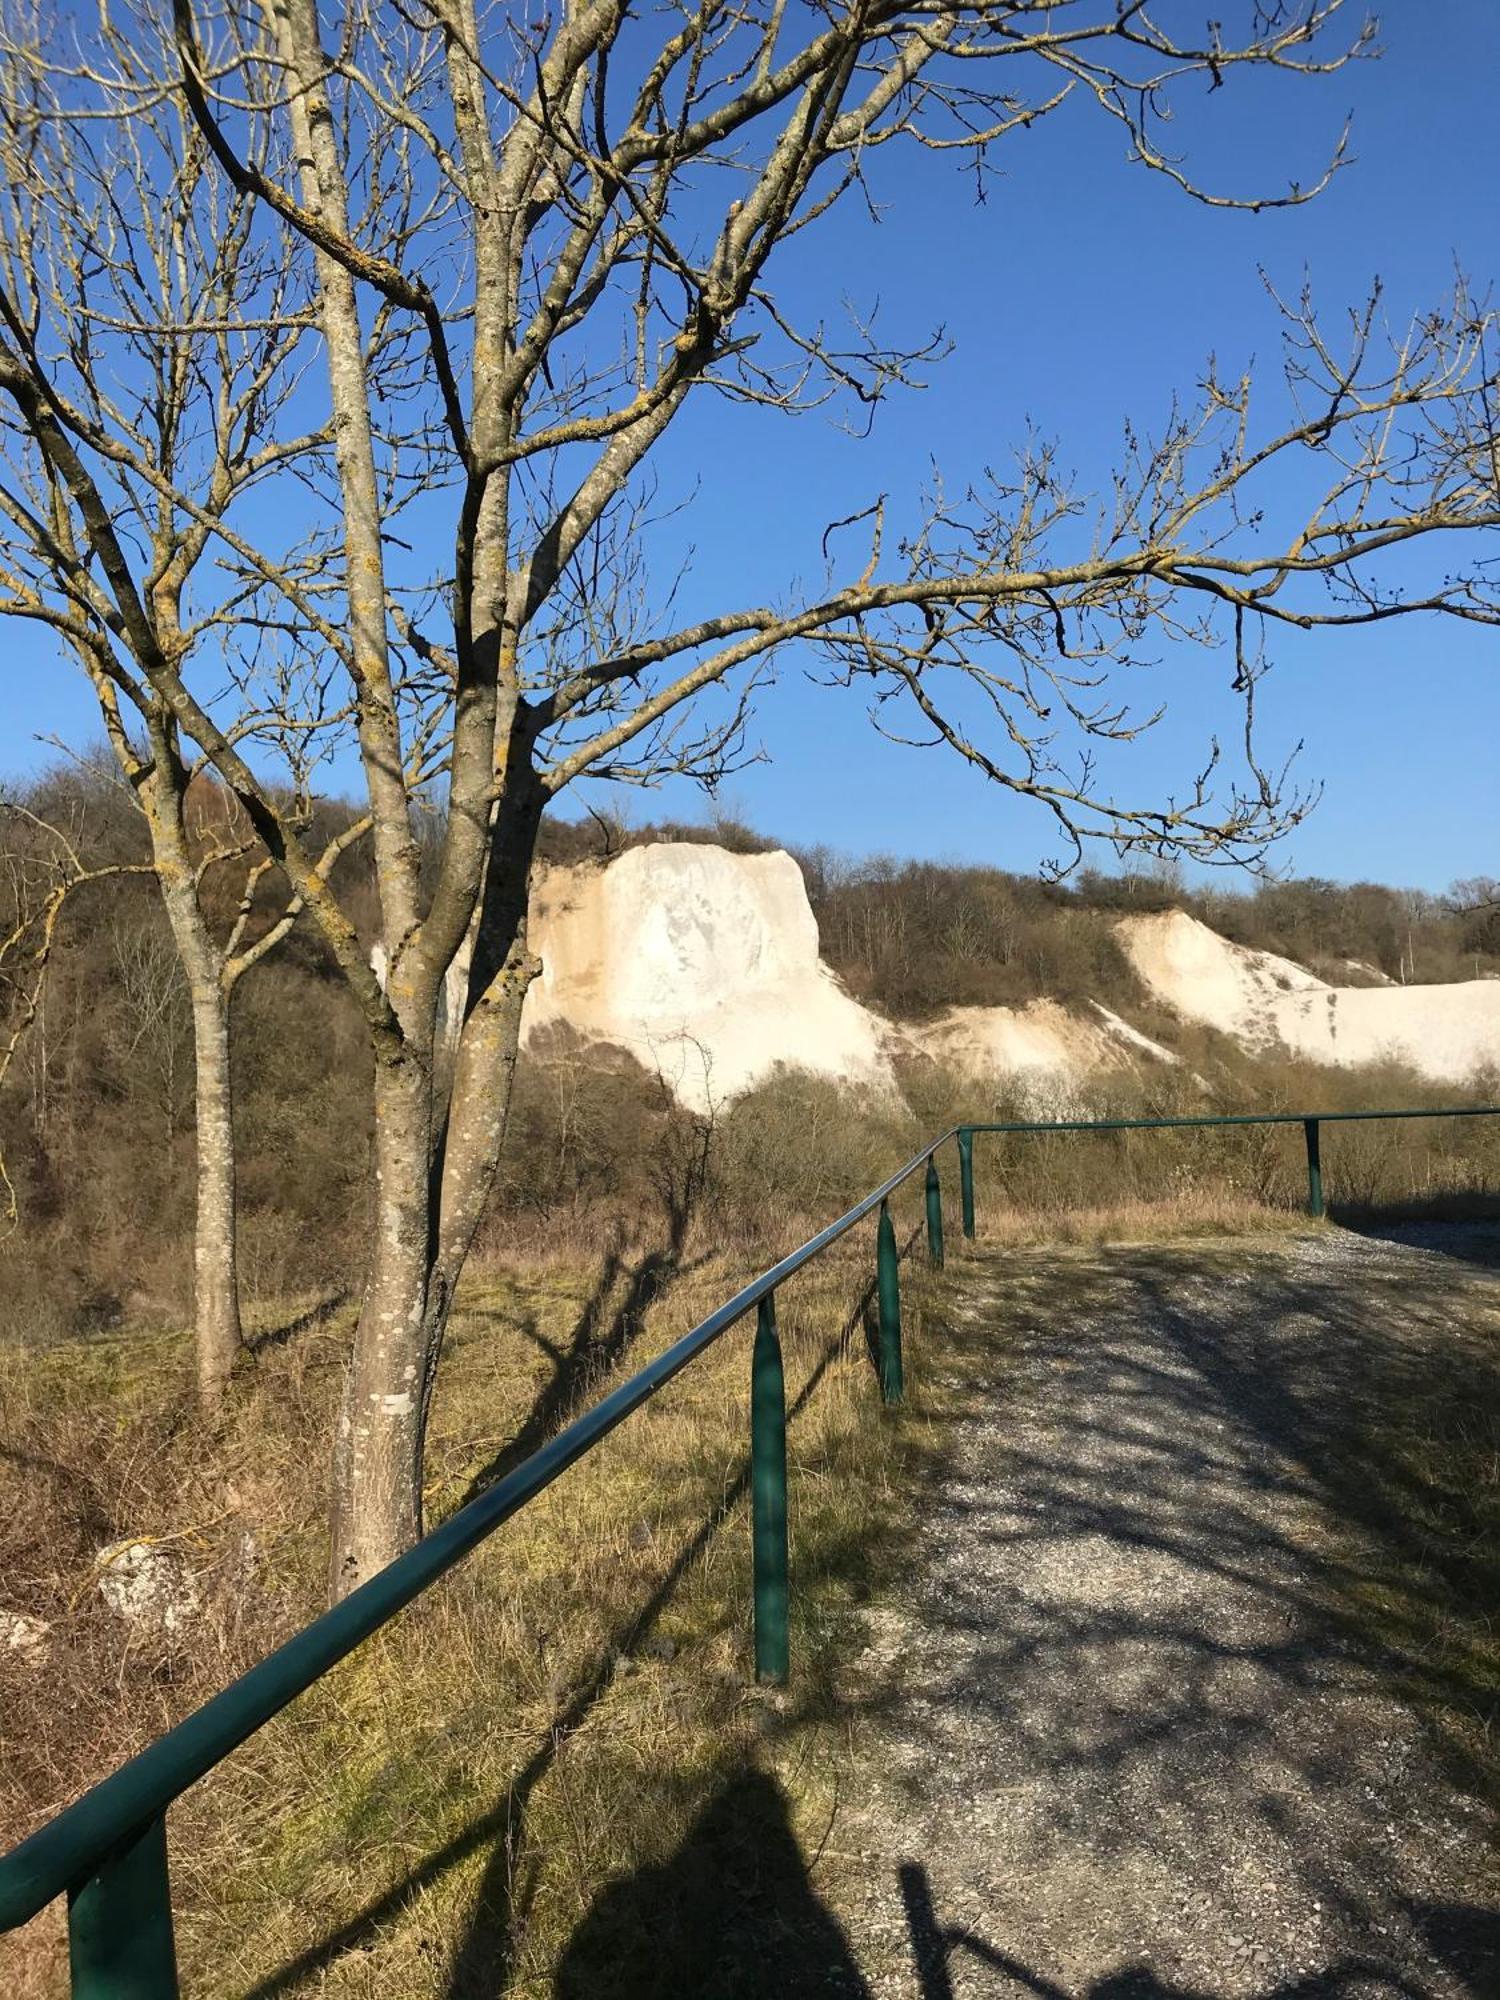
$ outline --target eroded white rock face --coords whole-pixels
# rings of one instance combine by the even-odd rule
[[[819,957],[816,925],[799,868],[786,852],[741,855],[707,844],[657,843],[630,849],[606,867],[542,869],[533,892],[530,943],[545,968],[526,999],[522,1042],[535,1045],[561,1026],[583,1042],[615,1045],[660,1074],[679,1100],[698,1110],[727,1103],[786,1066],[879,1094],[896,1093],[895,1060],[924,1056],[1058,1115],[1092,1075],[1176,1064],[1178,1056],[1099,1003],[1073,1008],[1042,998],[1021,1007],[958,1007],[926,1023],[895,1023],[853,1001]],[[1463,1081],[1500,1062],[1500,980],[1433,987],[1333,987],[1293,961],[1233,944],[1182,911],[1120,919],[1119,939],[1141,982],[1182,1016],[1221,1029],[1252,1053],[1290,1052],[1319,1062],[1352,1065],[1396,1059],[1437,1080]],[[466,952],[450,973],[443,1036],[457,1031],[469,971]]]
[[[1279,1044],[1294,1054],[1326,1065],[1359,1066],[1396,1060],[1437,1081],[1462,1082],[1500,1064],[1500,983],[1482,980],[1432,986],[1332,987],[1292,961],[1230,943],[1182,911],[1121,919],[1117,929],[1123,948],[1141,980],[1180,1014],[1221,1030],[1253,1052],[1266,1053]]]
[[[1150,990],[1188,1018],[1206,1023],[1249,1045],[1269,1046],[1277,1039],[1276,1012],[1278,1000],[1289,994],[1322,994],[1332,989],[1295,962],[1229,942],[1183,911],[1170,911],[1120,919],[1115,933],[1137,975]]]
[[[1051,1000],[1035,1000],[1021,1007],[959,1007],[904,1031],[916,1048],[952,1070],[1005,1090],[1039,1115],[1067,1115],[1073,1108],[1078,1087],[1086,1078],[1105,1071],[1142,1068],[1158,1062],[1175,1065],[1176,1057],[1097,1003],[1090,1019]]]
[[[0,1652],[6,1652],[31,1660],[38,1660],[48,1649],[51,1626],[47,1621],[28,1613],[7,1609],[0,1609]]]
[[[95,1558],[99,1590],[110,1610],[132,1626],[172,1633],[190,1623],[202,1604],[197,1580],[184,1556],[176,1546],[129,1537],[99,1550]]]
[[[533,897],[531,943],[545,967],[527,999],[522,1039],[529,1043],[560,1023],[582,1037],[619,1045],[662,1076],[680,1099],[699,1110],[746,1092],[783,1064],[883,1093],[896,1088],[884,1041],[887,1024],[851,999],[819,958],[816,926],[798,865],[783,851],[743,856],[707,844],[661,843],[630,849],[603,870],[544,870]]]

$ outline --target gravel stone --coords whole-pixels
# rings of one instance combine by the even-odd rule
[[[1254,1244],[985,1253],[956,1272],[954,1367],[913,1604],[874,1616],[859,1673],[868,1715],[862,1781],[839,1815],[838,1847],[862,1858],[850,1884],[832,1893],[870,1990],[899,2000],[1495,2000],[1500,1994],[1500,1916],[1491,1811],[1463,1694],[1383,1610],[1424,1588],[1405,1465],[1371,1420],[1437,1359],[1471,1370],[1475,1397],[1500,1395],[1500,1245],[1492,1234],[1428,1229],[1380,1239],[1332,1230]]]

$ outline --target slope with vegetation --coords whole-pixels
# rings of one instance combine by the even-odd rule
[[[79,887],[61,909],[45,969],[22,934],[1,964],[5,1036],[20,1030],[0,1091],[0,1138],[17,1214],[0,1248],[0,1329],[27,1340],[133,1323],[171,1324],[188,1311],[193,1181],[192,1033],[185,986],[150,878],[126,876]],[[1348,980],[1347,959],[1397,979],[1404,962],[1422,980],[1500,976],[1500,937],[1494,913],[1430,895],[1369,885],[1267,882],[1238,893],[1191,890],[1168,875],[1086,876],[1062,886],[986,867],[844,860],[825,852],[799,855],[824,959],[856,998],[898,1021],[929,1023],[951,1007],[1095,1002],[1171,1043],[1221,1102],[1283,1104],[1299,1089],[1307,1102],[1430,1101],[1431,1087],[1403,1076],[1338,1078],[1276,1059],[1248,1061],[1229,1038],[1174,1018],[1136,978],[1116,932],[1119,916],[1182,908],[1247,947],[1284,953],[1314,932],[1329,943],[1304,961]],[[304,923],[242,983],[234,1017],[243,1289],[252,1314],[309,1288],[348,1289],[358,1284],[370,1108],[368,1062],[352,1007],[315,934]],[[658,1201],[655,1182],[688,1171],[666,1157],[700,1145],[704,1116],[678,1107],[656,1071],[563,1041],[524,1061],[495,1202],[529,1216],[568,1215],[606,1198],[626,1210]],[[143,835],[128,793],[100,766],[63,768],[11,793],[13,810],[0,814],[6,934],[25,917],[37,852],[51,853],[34,820],[63,827],[89,870],[139,859]],[[828,1160],[838,1149],[815,1107],[806,1135],[788,1120],[785,1160],[773,1162],[763,1142],[798,1091],[789,1082],[712,1111],[708,1151],[731,1199],[741,1143],[749,1149],[746,1172],[798,1190],[798,1216],[854,1184],[842,1171],[808,1177],[798,1159]],[[544,855],[555,867],[592,866],[648,843],[702,841],[744,853],[775,846],[737,823],[639,826],[588,819],[545,826]],[[1163,1109],[1202,1101],[1192,1079],[1153,1064],[1098,1085],[1115,1105],[1135,1094]],[[938,1067],[902,1081],[916,1121],[975,1114],[972,1089]],[[902,1144],[909,1130],[896,1106],[857,1116],[851,1099],[838,1112],[847,1129]],[[370,911],[374,884],[357,849],[340,862],[350,906]],[[245,862],[218,870],[216,922],[229,923],[246,882]],[[350,819],[350,808],[321,807],[329,837]],[[279,903],[273,879],[260,885],[266,923]],[[211,792],[200,803],[200,819],[219,824]],[[860,1139],[851,1148],[861,1162],[879,1157]],[[1006,1101],[1003,1079],[986,1101]]]
[[[862,1347],[870,1271],[856,1243],[782,1306],[792,1392],[799,1695],[784,1714],[745,1700],[744,1344],[733,1342],[527,1521],[184,1804],[173,1818],[184,1961],[196,1990],[454,1993],[507,1973],[517,1993],[543,1993],[612,1869],[671,1854],[707,1800],[769,1762],[785,1783],[793,1833],[814,1849],[836,1807],[850,1723],[839,1677],[900,1565],[910,1471],[929,1447],[922,1404],[898,1432],[878,1424]],[[18,1214],[0,1250],[0,1611],[37,1643],[0,1645],[4,1836],[18,1835],[305,1620],[320,1603],[331,1430],[368,1225],[358,1191],[371,1109],[362,1043],[344,989],[301,927],[246,980],[235,1011],[247,1344],[217,1424],[190,1421],[191,1127],[183,992],[150,883],[129,877],[70,893],[0,1107]],[[903,1096],[865,1100],[832,1082],[785,1073],[729,1102],[685,1107],[655,1071],[566,1043],[522,1062],[493,1210],[457,1317],[428,1460],[428,1512],[442,1516],[780,1251],[858,1196],[931,1130],[974,1111],[973,1087],[930,1062],[902,1070]],[[1150,1017],[1113,940],[1119,912],[1170,892],[1129,880],[1048,889],[996,871],[842,863],[803,860],[827,949],[850,985],[895,1008],[916,965],[962,966],[974,1001],[1035,999],[1049,981]],[[1247,1131],[985,1141],[979,1155],[981,1229],[998,1243],[1296,1225],[1303,1184],[1295,1134]],[[1473,1123],[1329,1132],[1329,1184],[1350,1204],[1477,1204],[1500,1183],[1500,1135]],[[1179,1043],[1222,1102],[1277,1104],[1433,1101],[1416,1078],[1250,1062],[1226,1037],[1178,1026]],[[16,802],[67,827],[91,866],[136,853],[137,823],[106,772],[54,774]],[[167,1550],[192,1585],[192,1613],[173,1632],[123,1623],[98,1588],[100,1552],[125,1539]],[[1102,1111],[1198,1109],[1204,1084],[1159,1063],[1100,1082],[1086,1099]],[[58,1911],[0,1947],[9,1986],[31,2000],[61,1977]],[[615,835],[561,823],[548,836],[555,861],[587,866],[616,851]],[[7,815],[13,890],[36,827]],[[357,851],[344,860],[351,903],[370,893]],[[909,1293],[909,1336],[920,1353],[927,1306]],[[855,942],[888,983],[860,977]],[[764,845],[720,826],[719,844]]]

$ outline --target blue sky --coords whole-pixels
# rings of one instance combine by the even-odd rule
[[[1244,195],[1314,178],[1350,111],[1355,161],[1313,205],[1259,216],[1209,211],[1125,162],[1122,129],[1098,115],[1063,115],[1006,142],[984,207],[952,163],[909,153],[882,162],[888,215],[878,227],[851,210],[806,239],[782,279],[795,308],[879,301],[881,329],[914,340],[941,322],[955,345],[923,394],[893,398],[866,439],[852,438],[817,416],[794,423],[705,401],[673,432],[661,470],[666,493],[694,493],[674,529],[695,550],[685,607],[764,601],[821,572],[818,541],[824,525],[884,492],[909,497],[936,462],[953,488],[1004,459],[1028,422],[1057,439],[1085,487],[1104,478],[1126,417],[1148,430],[1215,350],[1226,367],[1278,364],[1274,323],[1259,271],[1294,292],[1307,272],[1328,311],[1359,300],[1378,273],[1393,323],[1444,296],[1458,264],[1485,290],[1495,267],[1494,85],[1500,74],[1500,7],[1492,0],[1406,0],[1382,21],[1383,56],[1316,83],[1262,77],[1207,98],[1197,85],[1184,98],[1175,139],[1205,183]],[[1302,771],[1324,786],[1323,804],[1278,856],[1297,872],[1440,886],[1457,875],[1497,872],[1500,814],[1493,750],[1500,733],[1500,634],[1414,619],[1359,632],[1278,638],[1260,709],[1268,749],[1303,741]],[[734,779],[725,800],[757,825],[793,843],[1034,867],[1057,848],[1045,813],[988,787],[944,755],[886,745],[866,724],[859,696],[815,687],[788,654],[756,724],[768,760]],[[1145,801],[1178,785],[1213,727],[1233,727],[1223,656],[1171,657],[1153,684],[1170,702],[1168,718],[1118,766],[1122,788]],[[4,764],[12,770],[46,760],[38,733],[84,741],[94,730],[87,688],[41,661],[37,639],[11,631]],[[697,815],[702,795],[683,786],[624,797],[633,818]]]
[[[1294,294],[1306,272],[1328,312],[1359,301],[1378,274],[1393,323],[1445,295],[1458,264],[1484,290],[1500,247],[1494,168],[1500,10],[1491,0],[1436,0],[1391,8],[1381,22],[1382,57],[1316,83],[1271,78],[1185,102],[1178,140],[1209,184],[1242,195],[1314,178],[1351,110],[1355,161],[1314,204],[1258,216],[1207,210],[1125,162],[1121,129],[1095,115],[1061,117],[1007,143],[997,157],[1006,171],[980,210],[951,166],[908,155],[884,226],[847,223],[815,245],[825,296],[835,243],[840,289],[862,301],[878,295],[893,336],[943,321],[956,345],[923,394],[892,399],[866,442],[846,439],[819,419],[778,425],[716,408],[673,447],[706,472],[691,522],[704,598],[744,600],[788,573],[817,571],[817,540],[825,521],[923,478],[934,459],[953,485],[1003,457],[1028,420],[1058,439],[1086,485],[1112,464],[1123,418],[1150,426],[1175,390],[1190,391],[1207,354],[1277,367],[1276,334],[1260,271]],[[1280,635],[1260,704],[1267,747],[1305,742],[1300,768],[1325,787],[1321,806],[1276,857],[1299,872],[1441,887],[1457,875],[1496,871],[1500,831],[1500,633],[1415,618],[1352,634]],[[752,822],[793,842],[1031,867],[1057,850],[1045,813],[971,776],[946,755],[885,745],[852,709],[859,697],[813,688],[789,662],[761,710],[759,735],[770,760],[732,781],[728,798]],[[1170,715],[1120,766],[1122,785],[1143,799],[1178,782],[1214,725],[1233,727],[1222,657],[1171,660],[1159,680]],[[632,794],[634,816],[651,816],[653,800]],[[695,796],[684,786],[672,802],[691,815]]]

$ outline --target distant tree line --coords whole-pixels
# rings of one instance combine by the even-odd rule
[[[1318,878],[1253,881],[1243,886],[1188,887],[1174,870],[1111,875],[1088,869],[1066,884],[1053,884],[992,868],[883,860],[850,862],[817,854],[803,859],[825,955],[858,995],[892,1013],[922,1013],[955,1004],[1015,1004],[1040,995],[1128,1004],[1133,984],[1115,937],[1119,917],[1181,908],[1236,943],[1296,960],[1333,984],[1436,983],[1500,975],[1500,908],[1469,902],[1460,884],[1447,896],[1365,882],[1345,884]]]

